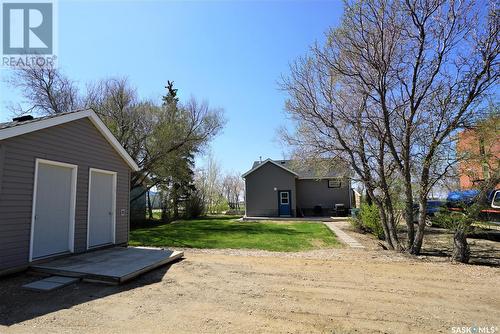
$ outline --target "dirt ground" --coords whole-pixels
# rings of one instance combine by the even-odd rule
[[[365,249],[335,249],[296,253],[276,253],[261,251],[223,250],[185,250],[185,259],[170,266],[158,269],[121,286],[110,286],[83,282],[49,293],[39,293],[21,290],[19,285],[37,279],[27,273],[0,279],[0,333],[285,333],[453,333],[453,327],[486,326],[500,328],[500,267],[449,264],[447,261],[434,261],[427,258],[411,258],[393,252],[376,250],[375,243],[366,236],[359,236],[359,240],[369,247]]]
[[[469,263],[477,265],[493,266],[500,268],[500,226],[488,230],[480,229],[476,230],[475,236],[467,238],[471,255]],[[453,245],[452,240],[453,236],[452,232],[443,228],[435,227],[427,227],[425,233],[426,233],[421,253],[420,259],[425,259],[434,262],[449,262],[453,251]],[[381,248],[370,234],[360,234],[346,222],[337,222],[338,225],[346,232],[362,242],[365,246],[373,250]],[[406,233],[404,227],[400,225],[400,232],[398,234],[403,245],[406,243]]]

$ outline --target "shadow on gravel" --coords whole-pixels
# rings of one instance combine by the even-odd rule
[[[468,240],[471,254],[469,264],[477,265],[481,265],[493,267],[500,267],[500,231],[494,230],[479,229],[468,236]],[[435,227],[430,227],[425,230],[424,244],[422,248],[421,256],[445,258],[450,258],[453,251],[452,237],[454,235],[447,229]],[[400,239],[405,240],[406,236],[403,232]]]
[[[51,292],[38,292],[21,289],[21,285],[40,279],[40,276],[33,276],[23,273],[0,278],[0,325],[9,326],[16,324],[64,309],[69,309],[75,306],[115,294],[152,284],[157,283],[163,280],[165,275],[172,265],[180,262],[176,261],[144,274],[131,281],[125,283],[121,285],[110,285],[95,283],[79,282]]]

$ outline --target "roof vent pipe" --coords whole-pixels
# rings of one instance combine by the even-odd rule
[[[29,115],[27,115],[18,117],[12,119],[12,121],[17,122],[22,122],[32,120],[34,119],[33,116]]]

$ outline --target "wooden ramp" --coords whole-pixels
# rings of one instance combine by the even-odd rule
[[[33,271],[54,275],[83,278],[82,279],[90,281],[100,281],[113,284],[119,284],[135,277],[141,274],[181,258],[183,256],[183,252],[160,249],[128,247],[115,247],[57,259],[30,266]]]

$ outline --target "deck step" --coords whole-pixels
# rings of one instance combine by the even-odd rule
[[[44,292],[51,291],[58,289],[76,282],[80,280],[79,278],[59,276],[51,276],[46,278],[26,284],[21,287],[28,290],[36,291],[40,291]]]

